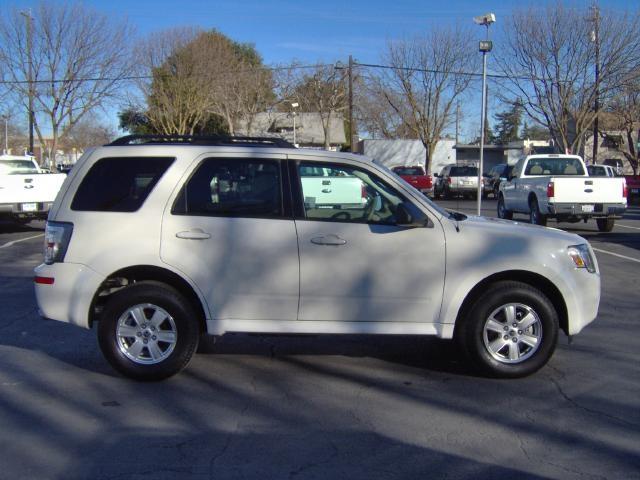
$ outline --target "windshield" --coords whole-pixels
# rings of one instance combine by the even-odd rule
[[[34,163],[30,160],[17,160],[4,160],[0,161],[0,174],[33,174],[38,173],[38,169],[34,165]]]
[[[425,175],[424,170],[420,167],[396,167],[392,170],[399,175]]]
[[[548,158],[532,158],[527,164],[525,171],[525,175],[551,175],[555,176],[570,175],[577,175],[584,176],[585,172],[581,161],[576,158],[550,157]]]
[[[477,167],[465,166],[457,166],[451,168],[450,175],[452,177],[473,176],[477,177],[478,173]]]

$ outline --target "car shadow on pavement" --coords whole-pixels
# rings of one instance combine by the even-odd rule
[[[9,233],[34,232],[40,232],[44,231],[45,226],[45,222],[41,221],[34,221],[24,224],[17,223],[8,221],[0,221],[0,234]]]

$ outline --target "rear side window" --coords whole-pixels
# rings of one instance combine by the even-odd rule
[[[225,216],[259,218],[270,218],[282,216],[282,199],[279,162],[274,160],[254,159],[227,159],[211,158],[203,161],[194,174],[187,182],[181,191],[172,210],[172,214],[212,216]]]
[[[173,158],[155,157],[119,157],[117,158],[103,158],[94,164],[82,181],[72,201],[71,209],[77,211],[133,212],[139,209],[162,176],[174,160]]]

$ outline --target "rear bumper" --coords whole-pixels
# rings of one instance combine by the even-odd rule
[[[592,204],[570,203],[550,203],[548,206],[548,210],[549,214],[557,216],[578,217],[601,218],[607,217],[612,218],[621,218],[627,208],[627,204],[616,204],[598,203]],[[593,207],[593,211],[589,211],[590,207]]]
[[[35,294],[41,316],[51,319],[73,324],[85,328],[90,328],[89,314],[94,295],[105,278],[84,265],[69,263],[56,263],[52,265],[42,264],[34,269],[35,276],[51,279],[52,284],[35,283]]]
[[[46,217],[53,203],[54,202],[26,202],[22,203],[8,203],[0,204],[0,215],[23,217]]]

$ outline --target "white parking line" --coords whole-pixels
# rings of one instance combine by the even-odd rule
[[[621,227],[632,229],[640,230],[640,228],[638,227],[629,226],[620,224],[617,224],[614,226]]]
[[[621,258],[635,262],[640,263],[640,259],[638,259],[631,257],[626,256],[612,252],[595,248],[592,247],[594,251],[607,254]]]
[[[42,237],[45,235],[43,234],[33,236],[16,240],[0,245],[0,249],[7,248],[14,245],[15,244],[29,240],[37,238]]]

